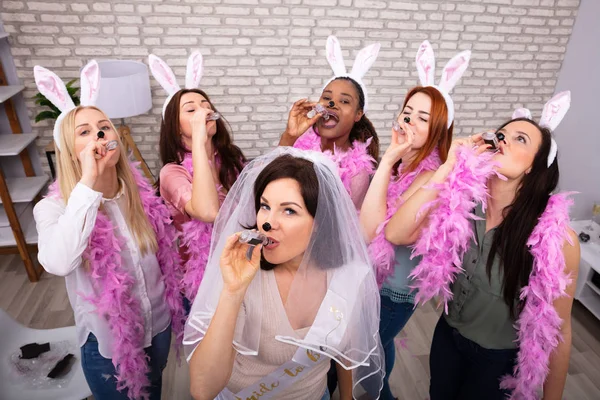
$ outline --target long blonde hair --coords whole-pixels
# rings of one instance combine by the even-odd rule
[[[130,169],[128,158],[119,136],[118,136],[120,156],[116,165],[117,177],[124,185],[123,189],[127,200],[126,218],[127,224],[142,254],[150,252],[155,253],[158,249],[156,236],[144,210],[136,182]],[[72,110],[63,118],[61,126],[60,145],[61,150],[56,147],[57,171],[57,180],[62,197],[66,203],[72,191],[83,175],[80,163],[74,151],[75,137],[75,119],[78,112],[84,109],[92,109],[102,113],[109,122],[113,131],[118,132],[107,116],[97,107],[89,106],[85,107],[79,106]]]

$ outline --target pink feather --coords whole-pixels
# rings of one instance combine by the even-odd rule
[[[181,245],[185,246],[188,258],[184,266],[184,274],[181,283],[183,292],[188,299],[193,303],[204,274],[209,255],[213,228],[213,224],[205,222],[196,219],[192,219],[182,225]],[[191,153],[187,153],[181,164],[193,177],[193,163]],[[220,195],[221,204],[224,199],[222,195],[222,186],[217,184],[217,190]]]
[[[512,390],[511,399],[537,400],[537,390],[543,386],[549,371],[549,361],[551,353],[563,339],[561,333],[562,321],[553,305],[555,300],[567,295],[565,291],[571,280],[564,270],[566,266],[563,251],[565,240],[571,242],[567,233],[569,228],[569,208],[573,203],[567,192],[551,196],[547,206],[528,240],[530,251],[534,258],[534,262],[528,286],[522,288],[520,298],[526,302],[516,325],[518,331],[517,340],[519,347],[517,362],[512,375],[504,377],[501,383],[502,388]]]
[[[416,169],[407,173],[402,173],[401,169],[398,176],[389,184],[387,192],[386,209],[386,216],[384,221],[378,226],[375,237],[368,246],[369,253],[376,270],[376,277],[379,287],[383,284],[387,278],[393,274],[394,270],[394,245],[385,239],[385,228],[393,216],[402,204],[402,198],[400,197],[410,186],[414,181],[418,175],[425,171],[435,171],[441,164],[438,149],[436,148],[418,165]]]
[[[348,193],[352,196],[351,189],[351,185],[352,179],[360,173],[367,173],[371,176],[375,171],[376,161],[368,154],[368,148],[372,140],[371,138],[364,142],[354,141],[351,147],[345,151],[336,147],[334,149],[334,153],[328,150],[322,151],[321,146],[321,139],[311,126],[295,143],[294,147],[298,149],[316,151],[321,152],[329,157],[338,167],[338,171],[343,184]]]
[[[457,163],[444,184],[437,186],[440,191],[437,200],[423,206],[422,210],[432,209],[428,225],[424,227],[414,247],[412,257],[422,256],[422,260],[409,276],[414,282],[412,287],[418,291],[415,297],[416,304],[424,303],[436,296],[440,297],[444,304],[447,313],[447,304],[452,298],[450,287],[457,274],[461,272],[462,258],[469,245],[471,239],[475,240],[471,220],[475,217],[472,212],[476,204],[480,203],[485,205],[488,197],[487,181],[494,173],[495,164],[491,161],[492,153],[487,152],[479,156],[470,148],[463,146],[457,150]]]

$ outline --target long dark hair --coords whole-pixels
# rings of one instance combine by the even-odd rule
[[[170,101],[165,110],[165,114],[161,124],[161,129],[159,143],[160,155],[163,166],[169,163],[174,163],[181,164],[185,155],[189,151],[185,147],[182,139],[179,120],[180,114],[180,102],[181,98],[184,94],[192,92],[202,95],[208,102],[214,111],[218,111],[206,93],[199,89],[182,89],[176,93]],[[216,133],[212,138],[212,143],[220,161],[219,176],[220,182],[227,191],[231,188],[244,166],[246,159],[239,147],[235,146],[232,142],[230,126],[223,116],[216,121]]]
[[[515,318],[522,307],[523,303],[516,307],[520,289],[528,284],[529,278],[533,265],[533,257],[527,245],[528,239],[545,209],[552,193],[558,185],[559,177],[559,169],[557,159],[548,167],[547,160],[551,145],[551,133],[549,129],[541,127],[535,122],[526,118],[518,118],[507,122],[500,127],[498,131],[514,121],[526,121],[538,128],[541,133],[542,141],[533,162],[531,171],[524,176],[512,203],[503,210],[504,219],[496,229],[486,266],[487,275],[491,280],[491,271],[494,258],[498,255],[502,264],[503,278],[503,298],[509,308],[511,317]]]
[[[355,122],[349,136],[350,144],[357,140],[364,143],[370,138],[373,138],[368,148],[368,153],[377,161],[379,158],[379,139],[373,125],[364,113],[358,122]],[[365,97],[362,89],[356,81],[349,77],[339,77],[334,80],[345,80],[350,82],[354,85],[359,97],[359,106],[361,110],[364,110],[365,102]]]

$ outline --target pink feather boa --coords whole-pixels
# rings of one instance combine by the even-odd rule
[[[196,219],[192,219],[182,224],[181,244],[186,247],[188,258],[184,266],[184,274],[182,282],[183,292],[188,299],[193,303],[204,274],[207,263],[210,249],[213,227],[213,223],[208,223]],[[181,164],[188,172],[193,177],[193,165],[191,153],[187,153]],[[220,202],[224,200],[221,189],[222,185],[217,185],[217,191],[219,192]]]
[[[389,184],[387,192],[386,208],[386,214],[385,219],[377,228],[375,237],[369,245],[368,248],[371,259],[375,265],[377,282],[380,287],[388,277],[392,275],[394,271],[394,245],[385,239],[385,228],[391,218],[396,212],[403,202],[400,196],[410,187],[418,175],[425,171],[435,171],[442,164],[436,147],[425,159],[423,159],[416,168],[416,169],[405,174],[399,171],[399,176]]]
[[[566,295],[565,290],[571,279],[565,272],[565,261],[563,251],[565,240],[572,244],[568,235],[569,223],[569,207],[572,203],[567,194],[557,194],[550,197],[546,208],[529,238],[527,243],[534,258],[533,268],[527,286],[521,289],[520,298],[525,304],[516,324],[519,349],[514,375],[503,377],[500,387],[512,390],[511,399],[536,400],[537,392],[543,385],[548,374],[550,355],[562,339],[560,328],[562,322],[553,305],[555,300]],[[495,174],[490,152],[477,157],[473,149],[461,147],[458,152],[456,166],[444,184],[439,185],[440,191],[438,199],[424,207],[438,206],[430,213],[428,226],[424,229],[414,248],[413,256],[422,255],[423,259],[413,272],[414,288],[418,290],[416,302],[424,303],[436,296],[441,297],[447,314],[447,304],[452,298],[451,284],[461,270],[462,260],[471,240],[475,239],[472,220],[477,218],[472,212],[478,202],[485,207],[488,197],[487,180]]]
[[[494,174],[495,164],[491,162],[492,153],[487,152],[478,157],[473,149],[463,146],[458,149],[456,164],[445,183],[436,186],[440,191],[437,199],[423,206],[421,212],[430,208],[434,208],[429,217],[429,222],[423,229],[414,246],[412,257],[423,256],[422,260],[409,276],[414,282],[413,288],[418,289],[415,299],[415,304],[424,303],[438,295],[444,303],[447,314],[447,304],[452,298],[451,284],[458,273],[462,271],[462,258],[468,248],[471,239],[475,239],[471,219],[477,218],[472,212],[476,204],[481,203],[485,207],[488,196],[487,187],[487,180]]]
[[[370,175],[374,174],[376,162],[368,153],[368,147],[372,141],[370,137],[366,142],[354,141],[351,147],[346,151],[336,148],[333,154],[330,150],[322,151],[321,146],[321,139],[311,126],[296,142],[293,147],[304,150],[309,150],[321,152],[329,156],[331,160],[335,162],[338,167],[340,177],[344,186],[348,193],[352,196],[351,189],[351,183],[353,178],[360,173],[367,173]]]
[[[97,296],[84,298],[96,307],[95,313],[106,317],[113,340],[112,359],[116,369],[117,390],[127,389],[129,399],[149,398],[148,388],[150,384],[147,375],[150,369],[143,345],[144,335],[144,323],[139,300],[131,294],[136,280],[121,267],[121,250],[125,244],[124,239],[116,236],[114,226],[106,214],[99,212],[87,247],[82,256],[89,264],[89,273]],[[177,233],[171,221],[171,215],[161,199],[155,195],[154,190],[137,168],[137,164],[131,164],[131,171],[136,181],[144,209],[154,230],[158,244],[158,250],[156,254],[163,276],[166,298],[171,314],[173,330],[177,338],[177,344],[181,343],[185,321],[185,315],[179,288],[181,259],[175,245]],[[57,181],[51,186],[48,196],[60,197]]]
[[[567,233],[569,229],[569,207],[574,203],[567,193],[561,193],[552,196],[527,242],[534,259],[533,268],[529,278],[528,286],[521,289],[520,299],[526,301],[517,322],[519,351],[513,375],[504,377],[501,383],[502,388],[512,390],[511,399],[537,400],[537,390],[543,386],[549,371],[550,355],[562,340],[561,329],[562,321],[553,305],[554,301],[566,295],[565,289],[571,282],[570,276],[565,273],[566,264],[564,259],[563,246],[566,240],[573,246],[571,238]]]

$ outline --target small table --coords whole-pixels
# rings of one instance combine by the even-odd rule
[[[595,282],[600,282],[599,278],[600,270],[600,225],[589,220],[571,221],[571,226],[578,236],[582,231],[593,237],[588,242],[584,243],[580,241],[581,256],[578,279],[575,293],[575,297],[600,320],[600,286],[592,281],[596,273]],[[590,231],[587,227],[591,225],[594,231]]]

